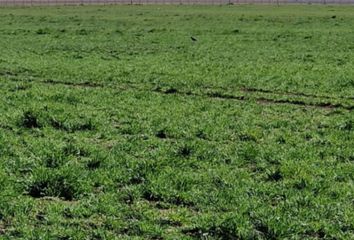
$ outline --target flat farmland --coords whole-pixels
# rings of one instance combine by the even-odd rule
[[[354,239],[354,183],[354,8],[349,6],[158,6],[107,6],[0,8],[0,239]]]
[[[174,4],[175,5],[218,5],[259,4],[272,5],[295,4],[314,4],[323,5],[330,4],[343,5],[347,5],[354,4],[354,0],[0,0],[0,6],[57,6],[64,5],[68,6],[83,5],[125,5],[164,5]]]

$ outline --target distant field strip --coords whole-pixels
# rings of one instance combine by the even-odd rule
[[[0,5],[5,6],[25,6],[48,5],[99,5],[122,4],[130,4],[134,5],[147,4],[184,4],[182,5],[191,4],[211,5],[238,4],[353,4],[354,0],[0,0]]]

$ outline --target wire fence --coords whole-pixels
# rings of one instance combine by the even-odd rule
[[[102,5],[125,4],[137,5],[142,4],[187,4],[216,5],[239,4],[354,4],[354,0],[0,0],[0,6],[19,6],[58,5]]]

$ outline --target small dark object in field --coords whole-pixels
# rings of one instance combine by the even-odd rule
[[[286,143],[286,139],[285,141],[284,137],[281,136],[277,138],[276,142],[279,144],[285,144]]]
[[[44,35],[49,33],[49,31],[46,27],[45,29],[40,29],[36,30],[36,34],[40,35]]]
[[[142,195],[142,197],[148,201],[153,202],[163,201],[164,199],[160,196],[156,195],[150,190],[145,190]]]
[[[266,239],[277,239],[277,237],[273,230],[268,227],[268,225],[259,220],[255,220],[253,224],[256,231],[261,234],[261,236],[265,238]]]
[[[29,189],[28,194],[33,197],[35,198],[39,198],[45,196],[44,191],[44,190],[48,188],[48,183],[46,182],[35,182]]]
[[[257,140],[255,136],[248,134],[240,134],[239,138],[241,142],[242,141],[251,141],[256,142]]]
[[[311,39],[313,37],[311,36],[305,36],[304,39]]]
[[[91,170],[93,170],[99,168],[101,165],[101,161],[97,159],[94,159],[90,160],[87,164],[87,168]]]
[[[65,208],[63,211],[63,216],[66,218],[73,218],[74,216],[70,208]]]
[[[131,204],[134,203],[134,199],[135,200],[133,195],[130,193],[125,193],[127,194],[123,195],[121,200],[127,204]]]
[[[191,39],[193,41],[197,41],[197,39],[192,36]]]
[[[330,18],[335,19],[336,17],[336,15],[334,15]]]
[[[135,185],[141,184],[145,182],[145,178],[142,176],[136,175],[138,176],[133,176],[129,181],[130,184]]]
[[[43,221],[47,220],[45,214],[41,213],[38,213],[36,216],[36,218],[37,220],[42,222]]]
[[[56,168],[60,167],[63,163],[62,164],[62,159],[58,158],[51,157],[47,159],[46,158],[45,163],[46,167],[51,168]]]
[[[354,122],[349,120],[350,121],[347,121],[340,125],[339,128],[341,130],[345,130],[349,131],[353,129],[354,125]]]
[[[116,32],[115,33],[119,34],[123,34],[124,33],[120,30],[118,29],[114,31]]]
[[[80,29],[76,31],[76,34],[79,35],[88,35],[89,32],[85,29]]]
[[[201,130],[200,130],[196,133],[196,137],[200,138],[201,139],[207,139],[207,137],[205,133]]]
[[[40,126],[37,116],[32,112],[31,111],[27,111],[23,114],[22,121],[22,125],[27,128],[39,128]]]
[[[270,174],[268,174],[268,180],[274,181],[278,182],[276,181],[279,181],[283,179],[283,177],[280,171],[278,170],[276,170],[276,171]]]
[[[160,130],[154,135],[157,137],[163,139],[167,138],[167,135],[164,130]]]
[[[299,190],[304,190],[302,189],[306,188],[307,184],[305,180],[303,179],[301,179],[301,181],[294,184],[294,188],[298,189]]]
[[[178,90],[174,88],[170,88],[166,90],[165,89],[164,93],[169,94],[174,94],[178,92]]]
[[[181,222],[169,219],[161,219],[157,221],[159,222],[158,223],[161,225],[173,226],[177,227],[182,226]]]
[[[192,153],[192,149],[188,146],[185,146],[181,147],[178,151],[178,155],[183,157],[187,157],[191,155]]]
[[[233,32],[231,33],[235,33],[233,34],[238,33],[241,31],[239,29],[235,29],[231,31]]]

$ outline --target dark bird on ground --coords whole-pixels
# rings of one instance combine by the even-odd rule
[[[192,42],[193,41],[197,41],[197,39],[193,37],[191,37]]]

